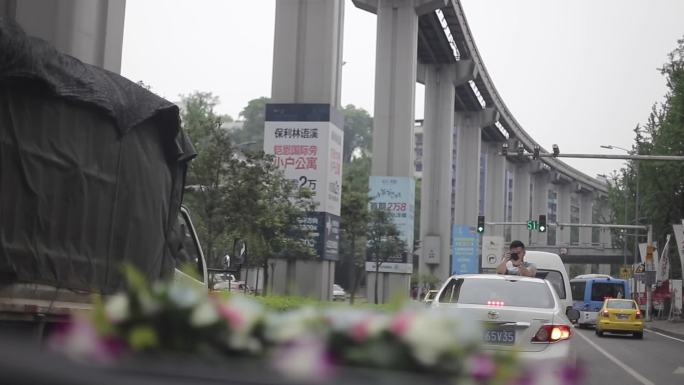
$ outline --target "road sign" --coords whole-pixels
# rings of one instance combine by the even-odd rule
[[[645,272],[645,264],[643,263],[636,265],[634,272],[635,270],[635,273],[639,273],[640,274]]]
[[[638,281],[640,281],[646,285],[651,285],[655,283],[655,271],[644,271],[646,272],[639,273],[635,273],[634,276]]]
[[[620,269],[620,278],[623,279],[627,279],[631,278],[631,275],[632,271],[631,267],[626,266],[622,266]]]
[[[504,237],[500,236],[482,236],[482,247],[481,252],[482,258],[481,263],[481,267],[485,269],[491,269],[496,268],[498,264],[499,264],[504,253],[505,242],[504,241]]]
[[[535,220],[528,220],[527,223],[527,229],[530,230],[538,230],[539,228],[539,222]]]

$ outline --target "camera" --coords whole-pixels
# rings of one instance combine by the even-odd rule
[[[510,259],[514,261],[517,261],[519,258],[518,253],[511,253],[510,255]]]

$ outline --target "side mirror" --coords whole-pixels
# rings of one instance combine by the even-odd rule
[[[579,311],[570,307],[568,307],[566,311],[566,315],[570,321],[574,323],[578,321],[580,317],[580,315]]]

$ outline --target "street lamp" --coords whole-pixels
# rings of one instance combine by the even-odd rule
[[[639,216],[639,164],[638,160],[635,160],[636,165],[635,170],[636,185],[635,198],[635,224],[638,224]],[[632,151],[618,146],[610,145],[601,145],[600,148],[611,149],[617,149],[622,150],[629,154],[633,152],[638,156],[638,151],[636,150]],[[637,264],[638,244],[638,237],[635,236],[634,243],[634,263]],[[626,221],[626,214],[625,219]]]
[[[610,149],[619,149],[624,151],[628,153],[631,153],[631,150],[628,150],[624,148],[618,146],[610,145],[600,145],[601,148]]]

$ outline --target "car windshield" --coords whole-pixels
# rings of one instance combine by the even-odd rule
[[[333,290],[341,291],[343,290],[341,286],[340,285],[334,284],[333,286]]]
[[[627,301],[613,300],[611,300],[607,302],[607,308],[616,309],[636,309],[635,303],[631,300]]]
[[[551,290],[545,283],[519,280],[490,279],[476,278],[455,278],[450,280],[440,295],[439,302],[444,303],[454,303],[488,305],[494,303],[498,305],[538,308],[553,308],[555,304]]]

